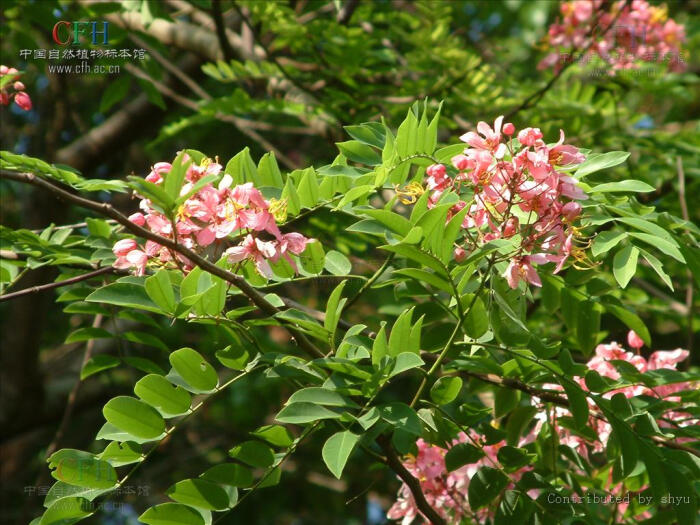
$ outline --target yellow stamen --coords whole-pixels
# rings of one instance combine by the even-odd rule
[[[285,221],[287,217],[287,199],[279,199],[271,198],[269,201],[269,212],[272,214],[276,221],[280,223]]]
[[[405,186],[404,188],[401,188],[397,185],[393,186],[401,203],[406,205],[410,204],[414,204],[417,200],[425,191],[424,187],[419,183],[417,181],[413,181]]]

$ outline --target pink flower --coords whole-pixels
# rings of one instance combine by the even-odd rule
[[[236,186],[231,192],[231,198],[239,204],[243,206],[250,204],[262,209],[268,209],[268,203],[264,199],[259,191],[253,185],[253,183],[244,183],[246,184]]]
[[[542,139],[543,135],[539,128],[525,128],[519,132],[517,136],[518,140],[522,145],[527,146],[534,146],[537,140]]]
[[[580,216],[582,209],[581,205],[576,202],[572,201],[565,204],[562,208],[562,213],[569,222],[573,222],[575,220]]]
[[[648,360],[648,368],[651,370],[666,368],[671,368],[675,369],[676,364],[686,359],[689,354],[688,350],[679,349],[669,351],[657,351],[651,354]]]
[[[122,269],[135,268],[136,275],[144,275],[148,258],[147,254],[139,249],[138,245],[134,239],[123,239],[116,242],[113,248],[113,253],[118,257],[113,266],[116,268]]]
[[[513,135],[515,131],[515,126],[511,123],[510,122],[503,125],[503,133],[509,136]]]
[[[172,167],[170,163],[164,162],[159,162],[154,165],[149,175],[145,177],[146,181],[157,184],[161,183],[163,179],[162,175],[169,173]]]
[[[485,150],[493,152],[495,158],[502,158],[506,150],[505,144],[501,144],[501,127],[504,116],[499,116],[494,123],[493,129],[486,122],[480,121],[477,125],[477,130],[479,134],[472,132],[467,132],[459,138],[468,144],[473,148],[481,150]]]
[[[145,224],[146,220],[143,214],[139,212],[136,212],[128,217],[129,220],[135,224],[139,226],[143,226]]]
[[[253,261],[259,273],[266,277],[272,277],[272,271],[267,260],[279,256],[275,244],[276,243],[263,241],[249,234],[240,245],[227,249],[225,254],[229,263],[235,263],[240,262],[246,259]]]
[[[138,248],[137,242],[133,239],[123,239],[116,242],[112,250],[114,254],[118,257],[125,257],[129,252]]]
[[[504,274],[509,286],[514,289],[517,288],[519,281],[523,280],[527,283],[533,284],[534,286],[541,287],[542,283],[540,278],[533,266],[530,263],[531,256],[526,256],[513,259],[507,268]]]
[[[469,158],[463,154],[460,154],[452,157],[451,162],[454,167],[459,171],[463,171],[467,169],[469,165]]]
[[[627,334],[627,339],[629,346],[635,349],[639,349],[644,346],[644,342],[638,335],[635,331],[631,330]]]
[[[28,111],[32,109],[32,102],[28,94],[24,91],[20,91],[15,94],[14,100],[16,104],[23,110]]]

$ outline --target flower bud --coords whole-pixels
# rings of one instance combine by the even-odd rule
[[[630,330],[628,334],[627,339],[629,346],[635,349],[639,349],[644,346],[644,341],[637,335],[635,331]]]
[[[509,136],[513,135],[515,131],[515,127],[512,123],[508,122],[509,123],[504,124],[502,129],[503,133]]]
[[[32,104],[31,100],[29,96],[26,92],[20,91],[15,94],[15,102],[22,110],[28,111],[32,109]]]
[[[8,73],[9,69],[8,67],[4,65],[0,65],[0,76],[4,75]]]
[[[112,250],[114,254],[118,257],[124,257],[132,251],[137,249],[138,245],[134,239],[123,239],[115,243]]]
[[[578,218],[581,213],[581,209],[582,209],[580,204],[572,201],[565,204],[562,208],[562,213],[566,219],[570,222],[572,222]]]
[[[454,249],[454,255],[455,261],[459,263],[463,261],[466,257],[466,252],[463,248],[459,247],[458,247]]]
[[[17,91],[24,91],[25,89],[25,85],[20,81],[16,81],[15,83],[14,81],[13,88]]]
[[[509,238],[516,234],[519,226],[519,222],[517,217],[510,217],[507,221],[504,228],[503,237],[505,238]]]
[[[139,226],[143,226],[146,222],[145,218],[143,214],[139,212],[136,212],[128,217],[129,221]]]

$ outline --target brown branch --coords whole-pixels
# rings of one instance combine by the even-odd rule
[[[4,170],[0,170],[0,178],[6,179],[34,185],[46,190],[67,201],[83,208],[91,210],[115,220],[127,230],[137,236],[154,242],[182,255],[204,270],[230,283],[241,291],[245,295],[259,308],[269,316],[274,316],[279,313],[278,309],[270,303],[252,286],[241,276],[226,270],[218,266],[195,252],[172,239],[163,237],[133,223],[125,216],[108,203],[100,203],[71,193],[31,173],[20,173]],[[310,355],[316,357],[325,356],[303,333],[291,326],[283,325],[295,339],[300,347]]]
[[[119,270],[111,267],[104,267],[94,271],[71,278],[56,282],[28,288],[14,292],[2,295],[0,295],[0,302],[8,301],[20,297],[31,294],[38,293],[48,290],[54,289],[84,281],[102,275],[110,273],[119,273]]]
[[[222,14],[221,5],[221,0],[212,0],[211,8],[212,16],[215,24],[217,36],[221,50],[225,60],[229,61],[235,58],[236,55],[226,34],[226,30]]]
[[[343,25],[347,25],[352,17],[355,10],[359,4],[359,0],[347,0],[339,11],[336,20],[339,24]]]
[[[379,445],[385,454],[388,466],[396,473],[407,486],[411,492],[416,505],[425,518],[426,518],[434,525],[447,525],[447,523],[427,501],[421,489],[419,481],[406,469],[397,455],[386,436],[379,436],[376,440]]]

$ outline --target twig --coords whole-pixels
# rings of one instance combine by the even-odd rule
[[[27,295],[74,284],[80,282],[102,275],[110,273],[117,273],[120,271],[110,266],[111,267],[104,267],[94,271],[71,278],[56,282],[28,288],[14,292],[2,295],[0,295],[0,302],[8,301],[20,297]]]
[[[170,239],[154,233],[133,223],[128,217],[118,211],[110,203],[100,203],[71,193],[31,173],[19,173],[6,170],[0,170],[0,177],[37,186],[48,191],[65,200],[86,209],[92,210],[102,215],[114,219],[128,231],[140,237],[154,242],[179,253],[207,272],[229,282],[243,293],[259,308],[269,316],[274,316],[279,313],[278,309],[268,301],[252,286],[241,276],[230,272],[206,259],[194,251]],[[284,325],[297,342],[300,348],[315,357],[323,357],[323,353],[302,333],[292,326]]]
[[[67,427],[75,407],[78,391],[82,382],[79,371],[79,376],[72,388],[69,394],[63,416],[55,435],[52,441],[46,451],[45,457],[49,458],[58,447],[59,443],[63,436]],[[96,339],[91,339],[86,342],[85,350],[80,370],[81,371],[87,362],[90,360]],[[96,314],[92,324],[92,328],[99,328],[103,318],[103,314]]]

